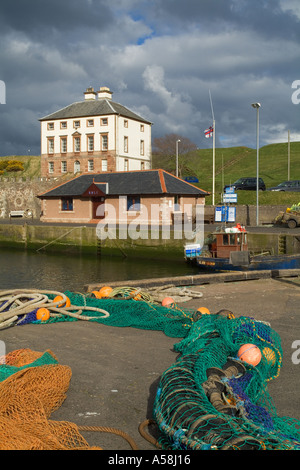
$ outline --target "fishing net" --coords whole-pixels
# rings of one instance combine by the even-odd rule
[[[65,399],[72,374],[70,368],[59,364],[53,353],[49,351],[41,353],[27,349],[21,349],[8,354],[3,358],[0,367],[0,446],[1,450],[55,450],[88,449],[88,444],[81,435],[76,425],[69,422],[62,422],[50,420],[51,413],[59,408]]]
[[[13,322],[17,325],[24,325],[30,323],[47,323],[70,322],[81,320],[85,320],[117,327],[131,327],[143,329],[163,331],[169,337],[181,338],[185,336],[193,323],[198,314],[193,310],[186,309],[175,305],[172,308],[164,307],[153,302],[148,297],[146,302],[143,299],[143,293],[137,295],[138,301],[133,298],[127,298],[127,291],[121,291],[117,290],[116,297],[98,299],[90,295],[86,295],[79,293],[74,293],[67,291],[60,295],[70,300],[71,307],[60,307],[59,305],[64,303],[62,300],[54,302],[55,297],[57,293],[43,293],[47,297],[47,301],[43,298],[41,303],[29,304],[28,299],[34,297],[33,293],[28,292],[26,296],[26,303],[22,303],[24,294],[13,295],[9,294],[5,303],[2,296],[2,307],[4,315],[10,316],[10,319],[6,320],[5,327]],[[47,307],[50,311],[50,318],[46,321],[36,319],[37,310],[42,307]],[[21,298],[20,303],[17,307],[14,304],[16,297]],[[1,314],[1,295],[0,297],[0,316]],[[8,310],[8,304],[12,307]]]
[[[188,335],[173,347],[181,354],[176,362],[163,374],[158,389],[154,407],[154,417],[159,426],[161,433],[160,441],[163,448],[174,449],[211,449],[230,450],[235,449],[252,450],[265,449],[269,450],[300,449],[300,422],[291,418],[278,416],[267,388],[267,382],[279,376],[282,359],[281,341],[278,335],[271,329],[270,325],[247,317],[234,318],[217,314],[215,315],[204,315],[192,326]],[[255,366],[237,358],[239,348],[245,344],[255,344],[261,352],[261,361]]]
[[[162,331],[169,336],[180,340],[173,346],[178,355],[175,363],[162,374],[155,399],[152,416],[159,430],[158,445],[161,449],[179,450],[184,449],[257,450],[300,449],[300,422],[292,418],[278,416],[267,387],[269,381],[277,378],[280,372],[282,361],[281,339],[268,323],[245,317],[236,318],[231,312],[221,311],[215,314],[209,314],[173,305],[166,307],[157,304],[141,292],[132,291],[113,292],[108,298],[98,299],[91,295],[68,292],[64,292],[64,299],[70,299],[71,307],[60,307],[54,300],[55,293],[48,294],[46,304],[52,312],[46,323],[85,320],[117,327],[130,327]],[[22,402],[10,404],[5,391],[2,395],[3,417],[8,420],[8,410],[16,410],[18,422],[22,431],[31,426],[30,432],[34,434],[31,448],[42,448],[43,432],[52,436],[46,448],[82,448],[89,447],[74,424],[54,423],[48,420],[50,412],[63,402],[70,376],[70,369],[59,366],[51,352],[30,360],[20,364],[20,353],[1,367],[2,387],[12,391],[13,401],[22,394]],[[27,307],[19,298],[12,303],[0,296],[0,309],[13,325],[25,325],[29,323],[42,323],[36,317],[37,307],[34,303]],[[257,346],[260,356],[258,363],[242,360],[238,352],[243,345]],[[32,402],[26,390],[33,391],[38,398]],[[10,424],[4,421],[0,425],[4,433]],[[58,379],[53,377],[54,371],[58,371]],[[63,438],[59,435],[60,431],[67,435]],[[8,435],[3,435],[2,443]],[[33,373],[39,369],[38,376]],[[50,401],[45,403],[48,396]]]

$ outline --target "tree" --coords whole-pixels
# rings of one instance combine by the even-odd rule
[[[175,174],[176,172],[176,140],[181,140],[178,144],[178,169],[179,177],[182,177],[183,173],[190,172],[182,156],[197,149],[197,147],[191,140],[187,138],[174,133],[171,133],[159,138],[154,139],[153,144],[153,151],[152,158],[153,168],[162,168]]]

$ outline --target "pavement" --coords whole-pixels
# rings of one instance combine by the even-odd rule
[[[0,224],[4,224],[23,225],[26,223],[27,225],[46,226],[66,226],[73,227],[85,225],[90,227],[92,226],[96,227],[98,223],[79,224],[81,223],[68,223],[68,224],[60,222],[44,222],[37,218],[29,218],[15,217],[13,218],[0,218]],[[257,226],[247,226],[247,231],[253,233],[267,233],[284,234],[288,234],[296,236],[300,236],[300,226],[293,229],[288,228],[286,224],[264,224]],[[211,224],[204,224],[204,231],[209,232],[213,231],[220,226],[220,223],[213,223]]]
[[[52,420],[69,421],[80,426],[101,426],[118,428],[130,436],[140,450],[155,450],[154,446],[139,434],[138,426],[148,418],[152,418],[152,408],[158,382],[162,373],[175,362],[177,355],[172,348],[180,339],[169,338],[162,332],[130,328],[114,327],[83,321],[41,325],[31,324],[20,326],[14,326],[1,331],[1,340],[5,342],[6,352],[26,348],[42,352],[49,349],[55,354],[59,362],[71,367],[72,377],[66,399],[60,408],[51,415]],[[198,290],[203,294],[201,298],[195,298],[180,305],[189,308],[207,307],[213,314],[222,309],[228,309],[237,317],[243,315],[250,316],[258,320],[270,322],[271,326],[281,337],[283,352],[283,362],[279,377],[269,383],[268,388],[279,416],[287,416],[300,420],[300,278],[298,277],[261,279],[193,286],[193,290]],[[96,445],[107,451],[125,451],[131,449],[127,441],[118,435],[109,433],[83,432],[84,436],[90,445]]]

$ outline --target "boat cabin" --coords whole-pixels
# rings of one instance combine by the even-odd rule
[[[244,230],[236,229],[238,230],[230,229],[224,231],[216,232],[212,233],[213,239],[209,246],[209,250],[213,258],[230,258],[230,253],[234,251],[248,251],[247,232]]]

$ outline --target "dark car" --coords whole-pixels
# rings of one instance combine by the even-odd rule
[[[184,178],[184,181],[191,183],[199,183],[199,181],[197,177],[195,176],[188,176]]]
[[[256,190],[257,181],[257,177],[250,177],[246,178],[239,178],[237,181],[230,185],[226,185],[224,188],[224,192],[226,192],[226,188],[232,188],[235,190]],[[262,178],[259,178],[259,190],[263,190],[263,192],[266,188],[265,184]]]
[[[280,191],[299,192],[300,190],[300,180],[292,180],[290,181],[286,181],[274,187],[268,188],[269,191]]]

